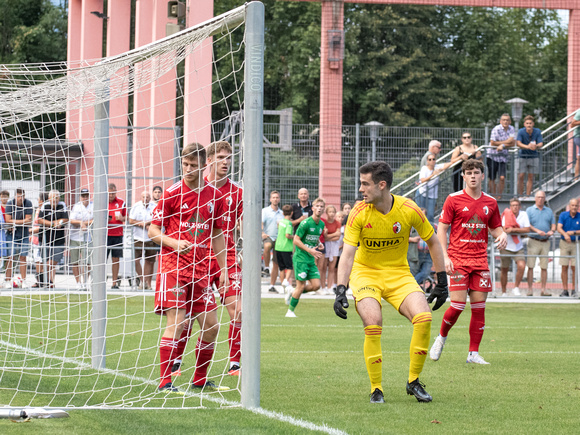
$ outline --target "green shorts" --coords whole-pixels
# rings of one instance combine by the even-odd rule
[[[310,262],[293,262],[295,275],[295,279],[299,281],[306,281],[312,279],[320,279],[320,274],[315,262],[314,259]]]

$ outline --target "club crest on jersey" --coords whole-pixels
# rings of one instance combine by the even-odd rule
[[[486,216],[487,215],[489,214],[489,210],[488,206],[484,206],[483,209],[484,212]]]
[[[207,204],[209,212],[212,214],[213,214],[214,208],[214,203],[215,202],[211,201]]]
[[[231,195],[226,198],[226,203],[228,207],[232,205],[233,201],[232,197],[231,196]]]
[[[399,222],[395,222],[393,225],[393,232],[396,234],[398,234],[401,230],[402,227],[400,223]]]

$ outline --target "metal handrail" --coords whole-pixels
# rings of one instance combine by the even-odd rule
[[[566,120],[570,117],[574,115],[580,111],[580,108],[570,114],[566,115],[566,116],[543,131],[542,134],[546,133],[547,132],[557,125]]]

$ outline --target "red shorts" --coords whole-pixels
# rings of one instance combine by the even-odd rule
[[[155,304],[155,314],[162,314],[169,309],[186,309],[188,315],[195,313],[210,312],[216,310],[217,306],[211,285],[207,277],[200,279],[178,279],[177,273],[159,273],[156,281]]]
[[[231,296],[237,296],[241,294],[242,284],[242,276],[241,269],[236,260],[235,256],[228,256],[227,261],[229,285],[224,295],[220,294],[221,303],[224,304],[225,299]],[[218,287],[219,287],[219,279],[221,271],[216,260],[212,259],[210,270],[210,282]]]
[[[461,266],[459,267],[454,267],[455,271],[453,275],[449,276],[449,291],[465,291],[469,289],[474,291],[487,292],[492,292],[491,279],[489,269],[476,269],[469,266]]]

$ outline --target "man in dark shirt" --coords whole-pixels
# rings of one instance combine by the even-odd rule
[[[307,218],[313,214],[312,208],[312,204],[309,200],[309,191],[305,188],[301,188],[298,192],[298,196],[299,202],[292,205],[293,213],[291,218],[291,222],[294,228],[294,232],[296,232],[297,227],[303,220]]]
[[[6,271],[6,279],[5,288],[12,288],[12,280],[13,258],[18,257],[19,268],[23,283],[26,287],[26,259],[29,249],[29,227],[32,221],[33,209],[31,201],[25,198],[25,191],[21,188],[17,188],[15,198],[7,202],[5,211],[6,225],[6,234],[8,253]]]
[[[42,259],[46,261],[48,270],[46,276],[49,280],[48,287],[54,288],[54,284],[56,267],[63,257],[66,246],[66,234],[65,229],[69,219],[68,211],[64,202],[60,201],[60,192],[56,190],[49,191],[48,201],[44,203],[40,211],[38,222],[40,226],[44,228],[44,232],[43,236],[44,244],[42,251]]]

